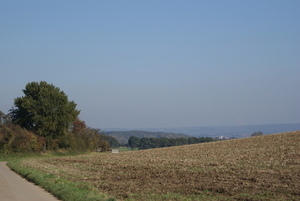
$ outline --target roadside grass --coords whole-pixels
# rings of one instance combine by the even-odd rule
[[[66,150],[60,149],[62,150],[52,151],[43,152],[39,153],[33,152],[20,153],[22,152],[11,153],[5,154],[0,152],[0,161],[8,161],[16,159],[36,158],[55,157],[71,156],[75,156],[79,155],[86,154],[86,152],[82,152],[74,150]]]
[[[32,152],[24,153],[12,153],[6,154],[0,153],[0,161],[8,161],[7,166],[14,171],[29,181],[34,183],[40,186],[58,198],[64,201],[115,201],[116,199],[105,194],[102,194],[91,185],[85,182],[75,182],[60,178],[60,177],[53,174],[49,174],[42,171],[37,170],[33,168],[22,166],[21,163],[22,160],[42,158],[46,158],[70,156],[76,156],[81,155],[87,153],[74,150],[60,150],[56,151],[48,151],[44,153],[36,153]]]
[[[22,166],[19,159],[13,159],[15,160],[10,160],[7,164],[11,169],[29,181],[34,183],[42,187],[47,191],[51,193],[59,199],[66,201],[115,201],[116,199],[106,194],[101,193],[90,184],[85,182],[76,182],[61,178],[53,174],[49,174],[29,167]]]
[[[33,153],[34,152],[30,153],[10,153],[8,154],[0,153],[0,161],[9,161],[15,159],[30,158],[42,157],[42,155],[38,153]]]

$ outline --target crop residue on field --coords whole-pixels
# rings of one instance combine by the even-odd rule
[[[270,200],[275,199],[287,200],[300,199],[300,131],[294,132],[224,141],[148,150],[127,152],[122,152],[118,154],[95,154],[69,157],[23,160],[23,165],[30,166],[49,173],[54,174],[72,181],[78,181],[90,183],[101,191],[122,199],[130,198],[131,200],[164,199],[180,200],[182,199],[191,200],[199,198],[211,199],[215,198],[237,200],[247,199],[252,200]]]

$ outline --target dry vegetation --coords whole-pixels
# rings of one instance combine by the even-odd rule
[[[121,200],[233,200],[300,200],[300,131],[256,137],[183,146],[139,151],[123,152],[117,154],[103,153],[71,157],[23,160],[23,165],[33,167],[70,180],[90,183],[101,191],[117,197]]]

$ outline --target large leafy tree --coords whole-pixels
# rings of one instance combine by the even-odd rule
[[[141,139],[137,137],[133,136],[131,136],[128,141],[128,145],[133,149],[139,147],[140,145],[140,141]]]
[[[80,111],[76,109],[76,104],[72,101],[68,101],[68,97],[65,93],[55,86],[44,81],[38,82],[32,82],[27,84],[24,90],[22,90],[25,96],[16,98],[14,102],[15,107],[11,109],[12,119],[13,122],[28,130],[35,132],[39,136],[45,137],[48,142],[54,139],[58,139],[64,136],[69,129],[72,123],[79,115]]]

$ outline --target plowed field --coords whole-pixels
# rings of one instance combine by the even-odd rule
[[[51,174],[55,174],[72,181],[78,181],[90,183],[101,192],[105,192],[116,197],[120,200],[300,200],[300,131],[256,137],[175,147],[138,151],[121,152],[117,154],[109,153],[101,153],[71,157],[23,160],[23,165],[33,167]]]

